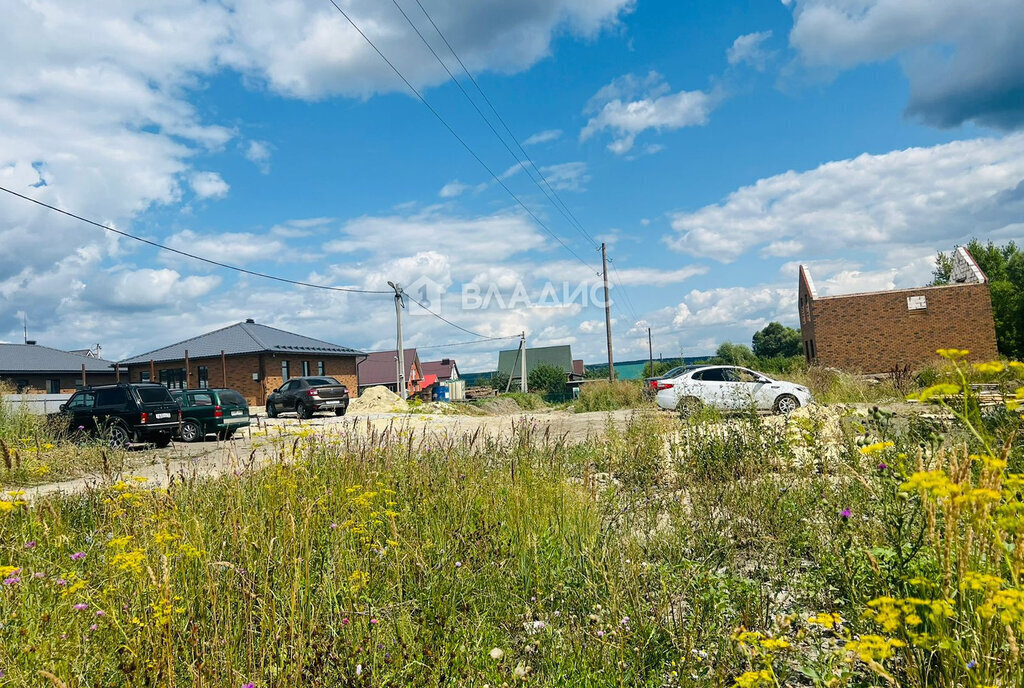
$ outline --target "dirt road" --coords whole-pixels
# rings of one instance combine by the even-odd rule
[[[532,423],[537,432],[559,436],[566,435],[570,442],[578,442],[604,433],[610,423],[623,428],[633,411],[622,410],[611,412],[575,413],[564,411],[529,412],[513,415],[485,416],[415,414],[375,414],[363,416],[318,416],[305,421],[290,417],[271,419],[261,416],[249,429],[241,431],[229,442],[212,441],[190,444],[178,442],[163,450],[141,449],[130,452],[130,466],[122,475],[146,478],[148,486],[165,486],[173,478],[197,478],[218,476],[250,465],[260,466],[271,460],[283,444],[274,438],[291,438],[306,430],[327,435],[345,433],[367,433],[373,428],[381,430],[388,426],[426,436],[451,437],[478,432],[491,437],[509,436],[521,423]],[[75,493],[86,491],[104,481],[102,475],[87,475],[79,478],[24,488],[28,499],[60,492]]]

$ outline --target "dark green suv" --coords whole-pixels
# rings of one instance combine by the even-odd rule
[[[182,422],[178,437],[185,442],[202,442],[208,434],[215,434],[222,439],[230,439],[237,429],[250,426],[249,408],[245,399],[239,392],[229,389],[196,389],[192,390],[174,390],[171,394],[180,405],[182,413]]]

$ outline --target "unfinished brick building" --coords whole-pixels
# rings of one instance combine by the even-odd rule
[[[988,280],[966,249],[960,246],[954,253],[954,268],[948,285],[834,296],[818,296],[807,268],[801,265],[799,269],[799,312],[804,350],[808,363],[868,374],[884,373],[906,366],[917,369],[935,361],[937,348],[969,349],[973,360],[987,360],[997,357],[996,338]]]

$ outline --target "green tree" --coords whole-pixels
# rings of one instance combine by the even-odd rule
[[[492,373],[489,380],[489,384],[491,388],[499,391],[500,392],[504,392],[508,386],[509,380],[509,375],[503,372],[500,371]]]
[[[530,391],[539,393],[560,394],[565,393],[567,385],[567,373],[560,367],[545,363],[541,363],[528,372],[528,386]]]
[[[735,344],[727,341],[722,343],[717,350],[713,362],[717,364],[726,365],[735,365],[749,367],[753,367],[757,365],[757,358],[748,346],[741,344]]]
[[[664,374],[674,367],[680,365],[679,361],[673,359],[671,360],[657,360],[653,361],[653,370],[650,362],[644,364],[642,376],[643,378],[659,376]]]
[[[1024,358],[1024,252],[1012,241],[1001,246],[990,241],[984,244],[977,239],[973,239],[965,246],[989,280],[998,349],[1002,355],[1018,359]],[[940,251],[936,257],[932,285],[950,284],[952,268],[952,255]]]
[[[753,354],[759,358],[790,357],[800,355],[802,351],[802,340],[800,331],[783,325],[777,322],[771,322],[761,330],[755,333],[752,338]]]

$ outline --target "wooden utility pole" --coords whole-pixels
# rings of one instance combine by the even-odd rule
[[[609,381],[614,382],[614,372],[611,321],[610,306],[607,265],[606,244],[602,242],[601,247],[602,256],[604,299],[606,327],[607,347],[609,373]]]
[[[189,351],[185,348],[184,354],[185,366],[185,370],[186,374],[184,384],[184,389],[190,389],[190,378],[191,374],[190,367]]]
[[[528,376],[526,364],[526,342],[525,331],[523,331],[521,335],[521,392],[526,393],[528,392]]]
[[[88,386],[87,383],[87,378],[86,367],[84,363],[83,362],[81,370],[82,374],[82,384],[83,388]]]
[[[221,353],[222,373],[223,387],[227,388],[228,386],[227,378],[226,359],[225,351],[222,349]]]
[[[405,379],[405,362],[403,344],[403,337],[401,313],[404,305],[403,291],[400,285],[389,281],[388,285],[394,289],[395,293],[396,316],[397,320],[397,343],[398,375],[397,384],[399,388],[399,394],[403,400],[408,399],[408,391]]]

